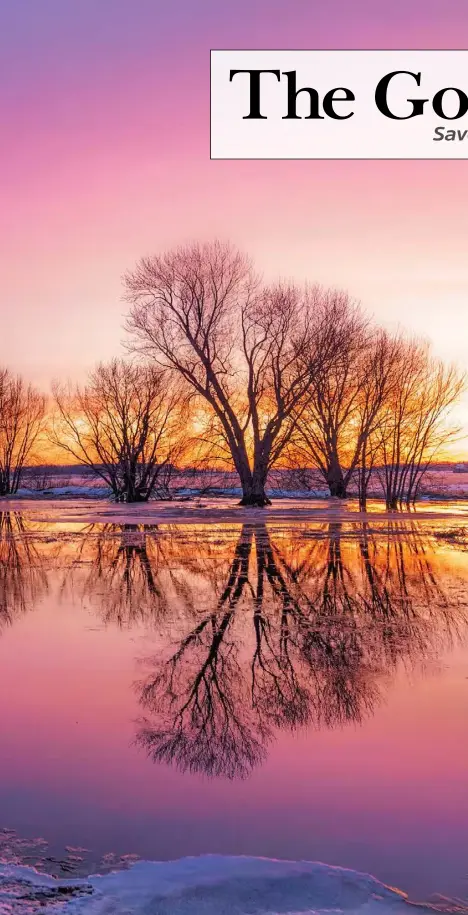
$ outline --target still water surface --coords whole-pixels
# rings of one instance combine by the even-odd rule
[[[191,525],[39,524],[25,514],[3,513],[0,522],[0,825],[27,837],[43,836],[56,854],[66,846],[87,848],[96,862],[108,851],[162,860],[210,852],[326,861],[369,873],[422,899],[435,892],[468,897],[468,740],[468,555],[458,541],[437,537],[447,522],[320,523]]]

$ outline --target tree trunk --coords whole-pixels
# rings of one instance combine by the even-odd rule
[[[127,502],[136,503],[144,503],[148,501],[148,496],[146,492],[142,492],[138,490],[134,490],[127,498]]]
[[[243,488],[243,495],[241,500],[239,504],[243,506],[256,507],[263,507],[271,505],[271,501],[266,495],[264,490],[261,492],[245,491]]]
[[[265,492],[266,474],[261,471],[254,471],[249,478],[241,480],[242,486],[242,498],[239,504],[244,506],[257,507],[264,507],[271,504],[271,500],[267,496]]]
[[[141,489],[133,480],[126,478],[119,487],[117,481],[113,487],[114,496],[117,502],[123,502],[131,504],[148,502],[149,496],[149,492],[145,489]]]
[[[326,479],[330,492],[330,496],[342,499],[347,497],[346,487],[342,470],[338,458],[335,456],[331,458],[327,471]]]

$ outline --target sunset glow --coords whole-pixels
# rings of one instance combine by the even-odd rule
[[[464,47],[468,27],[463,3],[451,1],[441,14],[438,4],[414,2],[410,10],[362,1],[350,7],[344,0],[334,0],[321,10],[299,1],[291,15],[280,3],[239,4],[234,12],[210,0],[197,9],[185,0],[163,10],[148,0],[95,3],[87,0],[74,8],[52,0],[37,6],[30,2],[9,5],[1,12],[2,80],[0,92],[4,128],[1,157],[3,215],[0,225],[4,313],[1,347],[3,360],[48,390],[52,377],[80,378],[100,358],[107,359],[119,352],[122,332],[121,274],[141,256],[193,238],[227,237],[250,252],[266,275],[312,279],[346,288],[383,322],[429,336],[441,356],[468,364],[465,340],[468,336],[465,193],[467,179],[465,162],[210,162],[208,139],[209,47]]]

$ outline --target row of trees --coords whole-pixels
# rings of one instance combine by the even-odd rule
[[[345,498],[351,479],[357,480],[360,502],[365,503],[371,477],[377,478],[388,507],[415,500],[428,465],[457,431],[447,423],[448,412],[464,389],[465,379],[457,370],[434,359],[426,343],[377,328],[345,292],[291,284],[263,285],[247,258],[231,246],[217,243],[179,248],[159,257],[144,258],[124,279],[129,311],[127,321],[129,358],[98,366],[82,387],[54,386],[55,411],[47,434],[55,444],[103,478],[117,500],[138,501],[167,494],[169,477],[175,465],[201,463],[234,468],[239,477],[244,505],[264,506],[269,502],[266,492],[268,475],[273,466],[317,467],[333,496]],[[12,394],[0,401],[1,493],[15,492],[45,417],[45,399],[6,372],[4,388],[19,391],[15,404]],[[21,413],[18,432],[13,418]]]
[[[417,498],[422,479],[432,461],[460,431],[448,422],[450,408],[458,401],[466,380],[457,369],[433,358],[426,342],[405,339],[401,334],[393,335],[371,325],[358,310],[345,301],[332,319],[339,325],[340,338],[347,341],[343,349],[337,349],[328,369],[316,379],[293,437],[290,458],[292,466],[316,466],[333,495],[345,498],[351,480],[355,478],[361,503],[365,503],[372,473],[376,477],[388,506],[394,508],[403,502],[412,502]]]

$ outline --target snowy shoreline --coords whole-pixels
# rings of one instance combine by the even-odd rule
[[[272,915],[315,915],[364,913],[368,915],[383,913],[404,913],[411,904],[425,911],[468,912],[467,906],[459,900],[432,900],[427,903],[412,903],[404,892],[387,886],[372,876],[349,869],[313,862],[234,856],[204,855],[164,862],[139,861],[127,869],[108,874],[72,879],[57,879],[22,865],[0,864],[0,912],[4,915],[17,915],[36,911],[74,913],[82,915],[129,915],[150,915]]]

